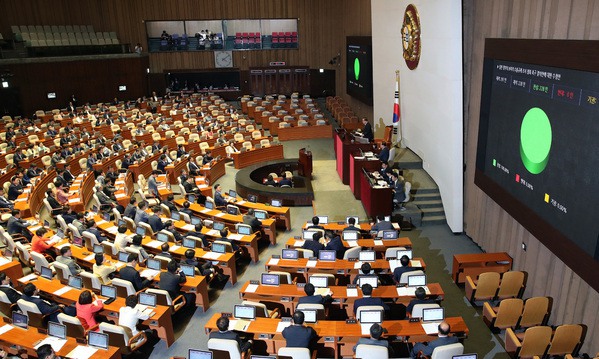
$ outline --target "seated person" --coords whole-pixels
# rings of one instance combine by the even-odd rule
[[[161,247],[161,252],[157,255],[159,256],[172,259],[172,256],[170,252],[169,251],[170,247],[168,243],[162,243],[160,247]]]
[[[181,243],[183,239],[183,236],[175,229],[174,222],[170,220],[169,220],[164,223],[164,229],[173,234],[174,238],[177,243]]]
[[[376,273],[373,272],[370,263],[366,262],[361,265],[360,269],[361,273],[356,276],[353,281],[352,284],[357,284],[360,277],[367,277],[376,276]],[[380,278],[378,281],[380,285]]]
[[[134,253],[130,253],[128,257],[126,266],[119,271],[119,275],[120,279],[126,280],[132,283],[134,288],[136,292],[148,287],[151,283],[151,281],[147,279],[142,279],[139,272],[137,271],[136,267],[138,263],[138,255]]]
[[[212,155],[210,150],[207,150],[203,158],[202,164],[205,165],[209,164],[213,159]]]
[[[415,294],[416,298],[411,300],[410,302],[406,308],[406,312],[410,314],[411,314],[413,309],[415,305],[420,304],[432,304],[436,303],[435,299],[430,298],[426,298],[426,292],[425,288],[421,287],[417,287],[415,291]]]
[[[273,176],[272,175],[268,175],[267,179],[264,183],[264,185],[268,186],[272,186],[273,187],[277,185],[277,184],[274,180]]]
[[[283,178],[279,181],[279,184],[281,187],[286,185],[287,186],[292,187],[293,185],[291,178],[287,178],[284,173],[280,176]]]
[[[221,238],[218,239],[218,240],[230,243],[234,252],[236,252],[240,251],[240,247],[235,243],[234,244],[233,240],[227,237],[229,232],[228,233],[228,229],[225,227],[224,229],[220,230],[220,234]]]
[[[36,355],[38,359],[50,359],[61,358],[56,355],[56,353],[50,344],[43,344],[36,349]]]
[[[0,291],[2,291],[7,297],[10,302],[10,303],[14,304],[20,299],[21,299],[22,294],[12,287],[11,279],[4,272],[0,272]]]
[[[130,247],[138,250],[142,258],[144,263],[150,255],[148,254],[142,246],[142,242],[143,238],[141,235],[137,234],[133,236],[132,241]]]
[[[94,259],[95,257],[95,263],[92,268],[93,274],[97,276],[102,284],[108,285],[111,284],[111,280],[117,270],[116,266],[106,259],[103,253],[96,253]]]
[[[400,260],[401,266],[398,267],[394,269],[393,274],[393,279],[396,284],[399,284],[402,274],[408,272],[418,270],[420,270],[420,268],[412,267],[408,266],[410,265],[410,260],[408,256],[404,255],[400,258]]]
[[[209,277],[213,275],[216,272],[212,266],[212,262],[208,261],[201,263],[195,259],[195,251],[192,249],[187,249],[185,252],[185,259],[180,263],[184,264],[191,265],[198,269],[198,270],[201,275]]]
[[[99,243],[101,243],[107,239],[99,230],[97,226],[97,222],[93,220],[88,220],[86,223],[86,227],[85,231],[91,233],[95,236]]]
[[[193,213],[190,208],[190,202],[186,201],[184,201],[183,206],[183,208],[178,211],[186,214],[191,217],[192,215],[193,217]]]
[[[51,241],[50,243],[50,238],[45,237],[45,234],[49,231],[42,227],[37,229],[35,235],[32,240],[31,251],[42,254],[46,254],[51,255],[53,254],[52,248],[53,248]]]
[[[0,188],[0,208],[4,209],[8,209],[13,210],[14,208],[14,204],[13,202],[8,200],[5,196],[4,190],[1,186]]]
[[[310,225],[306,228],[309,229],[325,229],[323,226],[319,225],[319,218],[318,216],[314,216],[311,221],[312,221],[312,225]]]
[[[311,345],[313,340],[318,336],[312,327],[308,327],[303,325],[304,321],[304,313],[296,310],[293,316],[293,324],[287,327],[282,331],[282,335],[286,340],[286,347],[306,348],[311,349]]]
[[[312,304],[327,304],[332,302],[332,291],[329,290],[329,294],[323,297],[321,294],[315,295],[315,289],[314,285],[310,283],[306,283],[304,287],[304,291],[307,296],[300,297],[297,304],[305,304],[303,303]]]
[[[343,229],[344,233],[346,231],[352,231],[359,232],[360,230],[361,229],[355,226],[356,222],[355,218],[354,217],[350,217],[347,221],[348,222],[348,226]]]
[[[214,201],[216,206],[219,207],[225,207],[228,203],[228,201],[223,197],[222,192],[222,186],[218,183],[214,185]]]
[[[137,199],[134,197],[136,196],[131,196],[130,202],[129,203],[125,209],[123,215],[134,220],[137,209]]]
[[[157,205],[153,207],[153,212],[148,218],[148,223],[152,229],[152,230],[155,234],[165,228],[162,221],[158,215],[159,214],[161,213],[161,207]]]
[[[72,276],[78,275],[83,269],[76,263],[75,259],[72,258],[72,254],[71,247],[67,245],[60,248],[60,255],[56,259],[57,262],[67,265]]]
[[[336,258],[339,259],[343,259],[344,254],[346,250],[345,246],[344,246],[340,236],[334,233],[325,233],[325,238],[327,243],[325,247],[326,250],[335,250],[336,252]]]
[[[372,295],[373,287],[369,284],[364,284],[362,287],[363,298],[359,299],[354,302],[354,308],[353,306],[354,316],[357,312],[357,309],[361,306],[382,306],[386,312],[389,310],[389,306],[383,302],[381,298],[370,296]]]
[[[60,312],[63,312],[68,315],[72,316],[76,316],[76,312],[75,308],[71,307],[66,307],[61,304],[52,303],[39,297],[39,291],[33,283],[29,283],[24,286],[23,290],[23,294],[21,299],[35,304],[41,313],[42,315],[46,315],[50,321],[59,322],[57,317]]]
[[[32,236],[28,229],[28,222],[22,219],[20,210],[16,210],[16,209],[11,211],[12,217],[8,218],[7,225],[7,232],[12,235],[21,235],[25,237],[29,241],[31,242]]]
[[[94,295],[91,291],[87,290],[83,290],[79,296],[78,300],[76,303],[77,318],[79,318],[83,326],[86,330],[97,325],[96,316],[103,308],[103,302]]]
[[[410,354],[411,358],[416,358],[419,353],[430,357],[432,354],[435,348],[446,345],[453,344],[458,342],[458,338],[448,336],[450,332],[450,325],[444,321],[439,324],[438,329],[438,339],[432,341],[427,343],[416,343],[413,348]]]
[[[118,226],[117,230],[117,234],[115,235],[114,246],[117,251],[124,251],[124,249],[131,241],[128,235],[126,234],[127,230],[127,225],[123,224]]]
[[[303,245],[302,246],[303,249],[311,250],[316,258],[319,254],[319,250],[324,250],[324,246],[321,242],[320,244],[320,240],[322,237],[322,233],[316,231],[313,235],[313,240],[305,240]]]
[[[201,239],[203,248],[208,248],[209,246],[209,242],[204,234],[202,234],[203,224],[199,223],[195,225],[194,230],[195,231],[189,231],[185,236],[185,237],[192,236]]]
[[[138,322],[141,320],[145,320],[149,318],[148,314],[137,309],[136,306],[138,303],[138,295],[128,295],[125,301],[126,305],[121,307],[119,311],[118,325],[129,329],[132,335],[136,335],[139,333],[138,326]]]
[[[377,223],[373,224],[372,223],[371,231],[378,231],[389,230],[393,230],[394,228],[391,222],[390,221],[386,221],[384,215],[378,215],[377,218]]]
[[[251,340],[246,341],[242,341],[238,334],[228,329],[229,327],[229,318],[225,317],[218,318],[216,324],[219,331],[214,331],[210,332],[209,339],[213,338],[235,340],[238,344],[241,352],[247,352],[251,348],[253,341]]]
[[[169,194],[167,197],[167,199],[162,201],[161,204],[163,204],[167,206],[171,212],[176,211],[178,211],[178,209],[174,203],[174,196],[173,194]]]
[[[376,323],[370,327],[370,338],[360,338],[357,343],[353,348],[355,354],[357,346],[361,344],[372,345],[382,346],[388,348],[388,350],[392,350],[387,340],[381,339],[382,334],[386,331],[380,324]]]
[[[254,214],[255,213],[253,208],[249,208],[246,214],[243,215],[242,220],[243,218],[243,223],[251,226],[252,228],[252,232],[257,232],[261,231],[262,227],[262,225],[261,221],[256,218]]]
[[[181,284],[186,283],[186,278],[185,274],[181,271],[179,265],[175,260],[171,260],[167,265],[167,270],[160,273],[159,285],[159,289],[166,290],[170,296],[173,300],[180,295],[184,297],[186,302],[186,306],[191,306],[195,307],[195,299],[196,297],[194,293],[187,293],[181,291]],[[167,246],[169,245],[165,243]]]

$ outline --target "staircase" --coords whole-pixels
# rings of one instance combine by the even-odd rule
[[[439,190],[435,182],[422,167],[422,160],[408,148],[397,149],[393,167],[402,170],[405,180],[412,183],[411,198],[409,202],[405,205],[406,210],[402,211],[397,210],[392,214],[404,216],[404,220],[411,221],[414,226],[422,226],[447,223]]]

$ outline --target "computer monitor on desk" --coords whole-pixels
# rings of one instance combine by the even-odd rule
[[[336,251],[334,250],[320,250],[318,254],[318,259],[321,261],[335,261],[336,259]]]
[[[400,259],[405,255],[410,259],[412,259],[413,253],[413,251],[411,250],[407,250],[407,249],[405,250],[397,250],[396,253],[396,258],[399,259]]]
[[[299,251],[298,251],[294,249],[283,249],[282,252],[282,259],[286,259],[295,260],[299,258]]]
[[[296,309],[299,311],[303,312],[304,316],[304,322],[309,324],[318,322],[317,321],[317,315],[318,311],[315,309]]]
[[[413,275],[408,275],[408,287],[417,287],[426,286],[427,282],[426,278],[426,274],[417,274]]]
[[[234,317],[240,319],[255,320],[256,316],[256,307],[252,306],[236,305],[234,307]]]
[[[214,354],[210,351],[201,350],[193,349],[189,349],[188,354],[188,359],[212,359]]]
[[[368,284],[373,288],[377,288],[378,286],[378,276],[360,276],[358,279],[358,286],[361,288],[363,285]]]
[[[383,311],[377,310],[362,310],[361,312],[360,310],[360,315],[358,319],[361,324],[373,324],[377,323],[379,324],[383,322]]]
[[[313,275],[309,277],[309,283],[313,285],[314,287],[319,288],[327,288],[328,286],[328,282],[329,278],[325,276],[324,276]]]
[[[348,241],[353,240],[358,240],[359,238],[359,232],[355,231],[345,231],[342,233],[343,239],[344,240]]]
[[[328,224],[328,216],[317,216],[319,220],[318,224]]]

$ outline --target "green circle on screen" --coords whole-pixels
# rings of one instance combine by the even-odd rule
[[[532,174],[539,174],[545,169],[548,162],[552,141],[552,131],[551,124],[547,115],[542,109],[535,107],[527,111],[522,121],[520,135],[520,153],[522,161],[526,169]]]
[[[356,58],[354,62],[354,75],[356,80],[360,79],[359,78],[360,70],[360,62],[358,58]]]

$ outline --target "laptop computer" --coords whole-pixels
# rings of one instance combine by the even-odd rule
[[[80,277],[74,276],[70,276],[68,279],[68,286],[72,287],[73,288],[81,290],[82,288],[82,278]]]
[[[264,285],[279,286],[280,284],[280,276],[277,274],[262,273],[261,276],[261,284]]]
[[[107,350],[109,345],[107,344],[109,343],[108,338],[108,334],[101,333],[93,331],[89,331],[88,334],[88,345],[97,348],[105,350]]]
[[[304,322],[307,323],[316,323],[317,321],[317,315],[318,311],[315,309],[300,309],[302,310],[296,309],[299,311],[303,312],[304,316]]]
[[[383,321],[383,311],[377,310],[364,310],[359,313],[361,315],[357,318],[360,323],[361,327],[361,331],[363,335],[370,333],[370,327],[376,323],[381,324]]]
[[[194,226],[198,224],[201,224],[202,222],[201,218],[195,217],[192,216],[190,219],[192,225],[194,225]]]
[[[161,261],[157,259],[149,258],[147,260],[147,268],[154,270],[160,271],[161,269]]]
[[[122,262],[127,263],[128,259],[129,253],[124,251],[120,251],[118,254],[118,261]]]
[[[255,320],[256,316],[256,308],[253,306],[235,305],[234,308],[234,317],[239,319],[254,320]]]
[[[328,224],[328,216],[317,216],[319,220],[319,224]]]
[[[157,303],[157,298],[156,294],[142,292],[142,293],[139,294],[139,304],[145,305],[146,306],[155,307]]]
[[[196,199],[196,196],[192,194],[188,194],[187,197],[187,201],[191,203],[195,203]]]
[[[247,200],[249,201],[247,202],[256,203],[257,201],[257,196],[253,194],[248,194]]]
[[[180,264],[181,273],[182,272],[186,275],[184,276],[193,277],[195,276],[195,269],[193,265],[184,264]]]
[[[237,194],[235,190],[230,189],[228,192],[228,195],[231,197],[236,198],[237,196]]]
[[[214,205],[213,202],[207,201],[206,201],[204,206],[205,206],[206,209],[210,209],[210,210],[214,209]]]
[[[397,239],[398,237],[398,232],[395,230],[383,230],[382,237],[383,240],[388,240]]]
[[[283,249],[282,252],[282,259],[286,259],[295,260],[299,258],[299,251],[298,251],[294,249]]]
[[[46,279],[51,280],[52,280],[53,276],[53,273],[51,268],[43,266],[41,268],[40,276]]]
[[[277,359],[277,357],[275,356],[262,356],[256,355],[252,355],[251,354],[250,359]]]
[[[305,240],[313,240],[313,235],[320,231],[311,230],[307,229],[309,230],[303,230],[302,234],[302,238]]]
[[[376,259],[376,252],[373,250],[364,250],[360,252],[359,253],[359,261],[364,262],[374,262]]]
[[[239,213],[239,211],[237,207],[233,206],[227,206],[226,211],[229,214],[234,215],[238,215]]]
[[[452,359],[477,359],[477,354],[475,353],[471,354],[467,354],[452,356]]]
[[[98,244],[94,244],[93,251],[96,254],[100,254],[104,253],[104,249],[102,245]]]
[[[119,219],[117,223],[118,226],[125,225],[128,223],[123,219]]]
[[[398,259],[402,259],[400,258],[405,255],[410,259],[412,259],[413,253],[413,251],[411,250],[397,250],[396,254],[396,258]]]
[[[415,275],[409,275],[407,281],[408,287],[422,287],[426,286],[427,282],[426,278],[426,274],[417,274]]]
[[[278,199],[272,199],[271,202],[271,206],[276,207],[282,207],[282,200]]]
[[[55,322],[48,322],[48,335],[59,339],[65,340],[67,335],[66,330],[66,326]]]
[[[75,246],[79,247],[83,247],[83,238],[81,237],[73,236],[72,242]]]
[[[239,226],[238,229],[238,234],[245,235],[251,235],[251,231],[252,231],[251,227],[247,226]]]
[[[215,222],[217,221],[213,222],[213,229],[219,231],[225,228],[225,223],[221,222]]]
[[[255,217],[260,220],[267,219],[268,217],[268,215],[266,211],[259,210],[255,210],[254,213]]]
[[[117,288],[113,286],[105,285],[101,285],[101,296],[109,298],[116,298],[117,294]]]
[[[219,253],[225,253],[226,251],[226,245],[222,243],[213,243],[211,249],[212,252]]]
[[[156,240],[162,242],[167,243],[169,240],[169,236],[165,233],[158,232],[156,235]]]
[[[171,219],[175,221],[179,221],[181,218],[181,217],[180,213],[176,211],[172,211],[171,214]]]
[[[147,235],[146,234],[146,228],[139,226],[137,226],[136,229],[136,234],[143,236]]]
[[[354,240],[354,241],[359,239],[359,232],[355,231],[344,231],[342,234],[343,241],[344,240],[348,241],[350,240]]]
[[[372,288],[377,288],[378,286],[378,277],[376,276],[360,276],[357,283],[359,287],[361,287],[366,284],[368,284],[372,286]]]
[[[214,354],[210,351],[201,350],[195,349],[189,349],[188,352],[188,359],[212,359]]]
[[[335,261],[336,259],[336,251],[332,250],[320,250],[318,255],[318,259],[321,261]]]
[[[17,312],[13,312],[12,315],[12,324],[17,327],[25,329],[29,328],[28,327],[28,316]]]
[[[196,246],[196,242],[194,239],[188,238],[183,238],[183,242],[182,243],[183,247],[188,248],[194,249]]]
[[[315,275],[313,275],[309,277],[309,283],[313,285],[317,288],[327,288],[328,286],[328,277]]]

